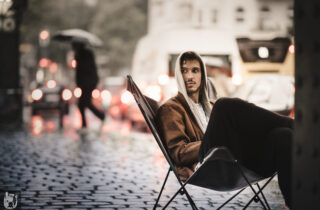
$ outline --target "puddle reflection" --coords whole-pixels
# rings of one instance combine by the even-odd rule
[[[39,136],[42,132],[44,128],[44,121],[42,117],[38,116],[32,116],[31,121],[30,127],[31,129],[31,133],[35,136]]]

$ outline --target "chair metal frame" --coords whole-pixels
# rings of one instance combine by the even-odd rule
[[[170,174],[172,172],[176,177],[180,187],[162,209],[166,209],[179,193],[182,195],[185,194],[192,209],[198,209],[195,203],[186,189],[186,185],[189,184],[201,187],[218,191],[225,191],[240,190],[232,196],[216,209],[220,209],[232,200],[248,187],[251,189],[254,194],[252,198],[248,202],[243,209],[245,209],[254,201],[260,203],[264,209],[271,209],[263,192],[263,190],[278,173],[274,173],[272,176],[268,177],[255,176],[254,178],[250,178],[248,171],[252,172],[240,165],[227,148],[223,147],[219,147],[212,149],[198,169],[183,183],[180,179],[178,174],[162,140],[158,133],[154,120],[156,115],[156,113],[150,102],[154,104],[159,105],[155,101],[143,95],[129,74],[127,77],[127,90],[132,93],[139,108],[160,149],[165,157],[169,165],[169,168],[156,201],[153,208],[161,207],[158,204]],[[197,175],[201,175],[201,171],[205,170],[204,167],[210,167],[210,165],[214,160],[229,162],[239,173],[245,181],[245,184],[240,185],[231,189],[223,190],[218,190],[213,186],[204,186],[203,184],[197,183]],[[259,182],[263,180],[268,180],[260,188]],[[258,190],[253,189],[255,184],[257,186]],[[145,108],[147,108],[150,113],[146,112]],[[260,197],[261,194],[262,200]]]

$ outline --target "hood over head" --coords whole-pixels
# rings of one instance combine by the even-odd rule
[[[184,97],[186,100],[199,126],[203,132],[204,133],[205,132],[207,123],[202,121],[196,105],[190,97],[188,96],[181,70],[180,60],[182,55],[187,52],[191,52],[197,55],[200,59],[201,72],[202,74],[200,90],[199,97],[199,103],[201,103],[207,117],[209,117],[211,112],[211,106],[208,95],[207,80],[207,73],[205,65],[202,59],[199,54],[193,51],[187,51],[180,54],[176,61],[175,70],[175,77],[177,82],[178,90]]]

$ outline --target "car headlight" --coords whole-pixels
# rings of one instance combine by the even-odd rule
[[[259,47],[258,50],[258,54],[260,58],[265,59],[269,57],[269,49],[266,47]]]
[[[65,101],[67,101],[71,99],[72,98],[72,94],[71,90],[70,90],[66,88],[66,90],[65,88],[62,92],[62,99]]]
[[[100,91],[98,89],[94,89],[92,92],[92,96],[94,99],[98,99],[100,96]]]
[[[77,87],[74,89],[74,95],[76,98],[80,98],[82,94],[82,92],[81,88]]]
[[[134,100],[133,96],[129,91],[125,90],[121,95],[121,102],[124,104],[130,104],[134,102]]]
[[[31,95],[33,100],[38,101],[43,97],[43,91],[39,89],[34,89],[36,90],[33,90]]]
[[[111,93],[107,90],[106,89],[102,91],[101,92],[102,103],[107,106],[109,106],[111,102],[112,97]]]
[[[46,84],[47,87],[51,89],[56,87],[57,86],[57,82],[54,80],[48,80]]]

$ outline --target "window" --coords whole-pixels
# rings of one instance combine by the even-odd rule
[[[270,14],[270,10],[268,6],[262,6],[260,9],[260,13],[262,18],[265,19],[269,18]]]
[[[216,24],[218,21],[218,10],[217,9],[213,9],[211,15],[211,19],[212,23]]]
[[[192,5],[189,3],[181,3],[179,6],[180,9],[179,9],[181,12],[179,17],[181,22],[189,22],[192,14]]]
[[[235,14],[236,22],[241,23],[239,22],[244,22],[245,19],[244,18],[245,11],[243,7],[237,7],[236,10]]]
[[[275,24],[275,22],[271,20],[271,12],[269,7],[265,5],[261,7],[260,8],[259,29],[265,31],[267,31],[274,30],[274,29],[277,24]]]

